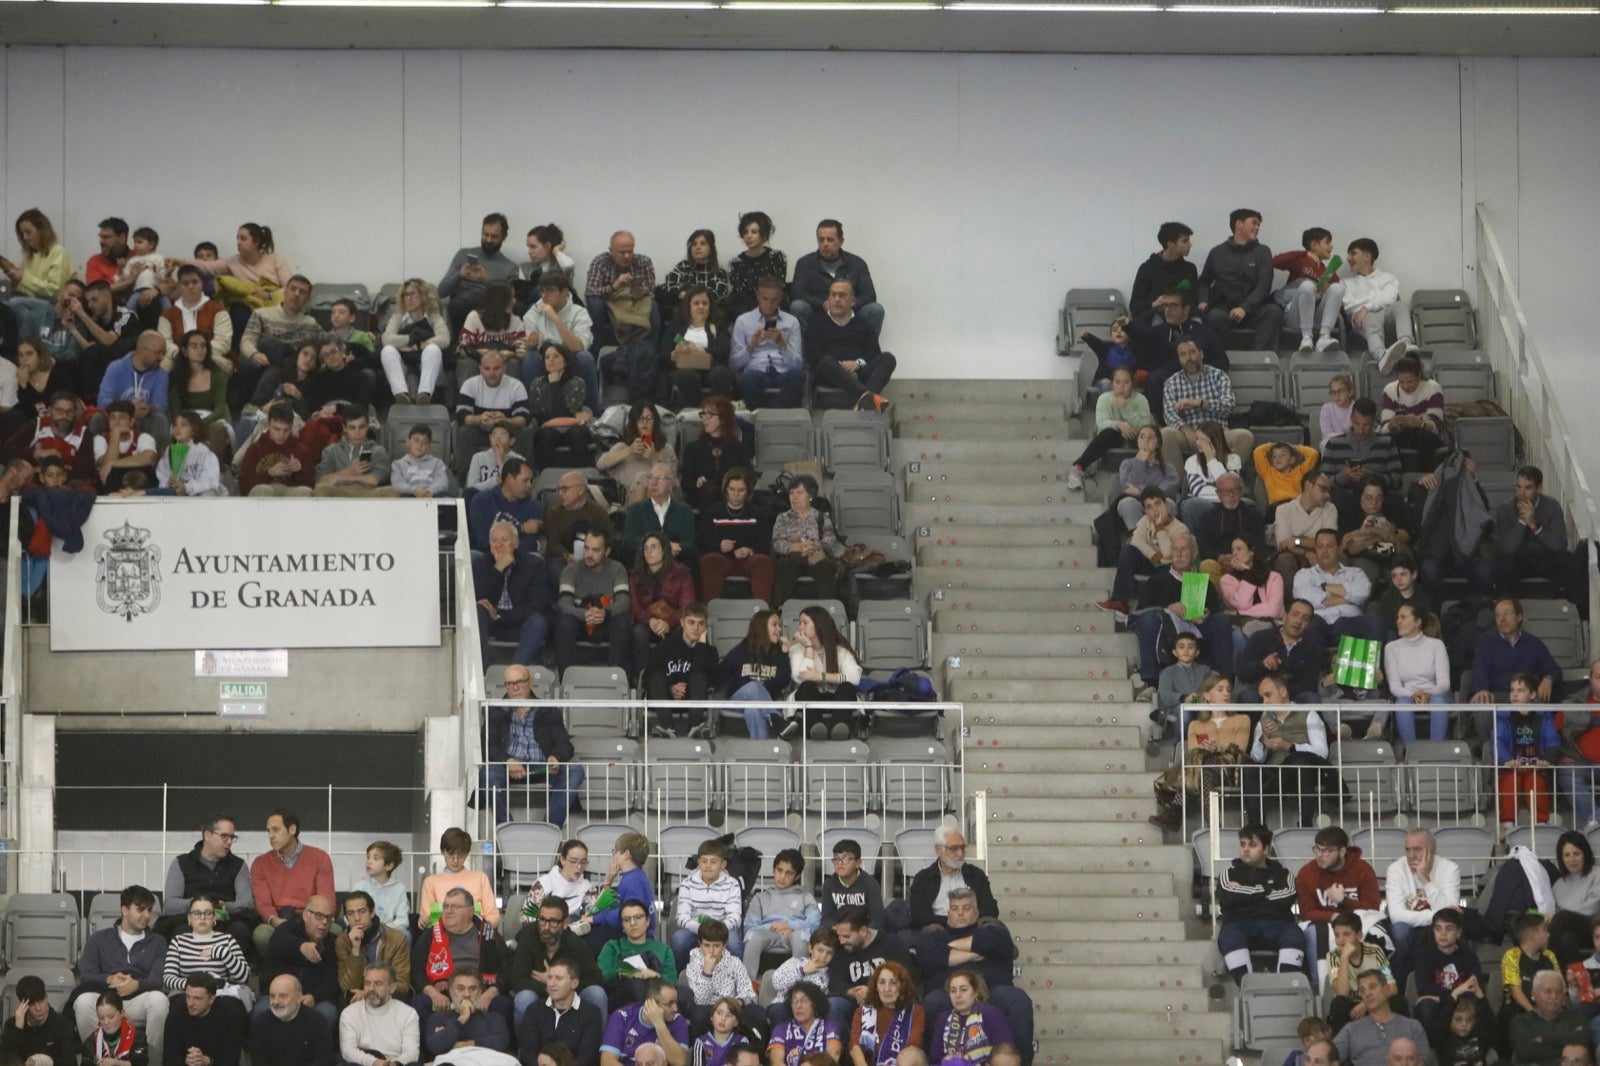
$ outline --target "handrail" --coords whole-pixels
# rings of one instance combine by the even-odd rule
[[[20,527],[20,495],[13,494],[9,502],[12,542],[7,553],[3,637],[0,642],[0,698],[3,702],[4,752],[9,764],[6,768],[3,826],[0,830],[6,840],[17,840],[20,804],[20,775],[16,765],[22,749],[21,716],[22,712],[21,673],[22,584],[21,567],[23,546],[17,538]]]
[[[1600,619],[1600,577],[1597,573],[1600,514],[1574,444],[1576,438],[1570,429],[1543,357],[1530,332],[1515,283],[1483,203],[1476,204],[1479,304],[1485,320],[1479,336],[1500,381],[1501,398],[1529,449],[1529,459],[1544,467],[1547,488],[1563,503],[1571,534],[1588,540],[1589,618]],[[1590,631],[1590,658],[1600,656],[1600,629]]]
[[[477,770],[470,756],[478,749],[482,728],[481,706],[486,694],[484,687],[484,670],[479,633],[465,502],[458,500],[456,504],[457,538],[455,543],[454,566],[456,608],[455,615],[455,657],[458,703],[454,710],[460,720],[460,763],[463,773],[463,787],[474,788]]]

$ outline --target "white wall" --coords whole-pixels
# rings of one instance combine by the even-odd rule
[[[5,52],[4,219],[36,204],[52,217],[79,263],[92,252],[95,221],[112,213],[161,230],[164,250],[185,252],[202,238],[226,247],[241,220],[272,224],[282,252],[314,279],[385,283],[415,272],[435,279],[487,210],[505,210],[517,235],[538,222],[560,222],[580,263],[601,248],[613,228],[628,226],[661,269],[678,259],[688,230],[710,224],[732,254],[736,212],[759,206],[774,215],[791,262],[811,247],[814,221],[829,214],[846,221],[847,246],[869,258],[889,315],[886,337],[909,376],[1054,376],[1063,370],[1053,353],[1055,309],[1069,286],[1127,285],[1163,219],[1190,221],[1202,247],[1224,237],[1226,211],[1243,203],[1265,211],[1264,239],[1275,248],[1294,248],[1305,225],[1328,225],[1339,239],[1370,233],[1408,284],[1463,284],[1462,65],[1453,59],[1265,59],[898,54],[299,52],[11,48]],[[129,71],[182,73],[129,81]]]

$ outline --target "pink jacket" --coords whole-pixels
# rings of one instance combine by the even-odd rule
[[[1227,608],[1247,617],[1267,619],[1281,619],[1284,613],[1283,593],[1284,589],[1282,576],[1275,571],[1269,571],[1264,588],[1260,587],[1231,574],[1224,574],[1221,579],[1221,592]]]

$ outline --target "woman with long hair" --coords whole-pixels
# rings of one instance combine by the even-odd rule
[[[220,460],[227,461],[232,451],[231,417],[227,399],[231,367],[225,359],[212,356],[209,340],[201,330],[191,330],[183,335],[176,360],[169,377],[169,410],[191,412],[203,420],[196,436],[203,437]]]
[[[793,699],[800,704],[825,703],[848,703],[854,706],[862,671],[856,654],[825,608],[813,604],[801,611],[790,645],[790,673],[797,686]],[[788,740],[803,727],[808,731],[816,721],[822,721],[830,735],[843,729],[846,738],[858,720],[853,710],[824,711],[807,709],[800,716],[799,727],[793,720],[785,727],[784,736]]]
[[[768,243],[775,232],[775,225],[768,214],[760,210],[743,213],[738,219],[738,231],[745,249],[728,261],[731,290],[725,310],[729,320],[756,307],[755,296],[757,285],[761,278],[770,276],[786,283],[788,279],[787,261],[784,252],[770,248]]]
[[[1417,739],[1417,717],[1431,704],[1446,704],[1452,701],[1452,682],[1447,648],[1441,639],[1438,620],[1431,612],[1410,602],[1402,602],[1396,612],[1398,638],[1386,643],[1383,655],[1384,678],[1396,704],[1412,708],[1395,712],[1397,732],[1407,746]],[[1448,711],[1426,709],[1429,739],[1440,740],[1448,738]]]
[[[941,1014],[933,1026],[931,1058],[946,1062],[951,1059],[963,1059],[971,1066],[983,1066],[988,1063],[995,1047],[1013,1041],[1012,1029],[1004,1014],[990,1002],[987,984],[981,975],[969,970],[959,970],[946,979],[945,989],[952,1007]]]
[[[1221,504],[1215,482],[1225,473],[1238,474],[1242,468],[1242,458],[1230,450],[1226,438],[1226,427],[1217,422],[1205,422],[1198,427],[1195,436],[1195,453],[1186,460],[1184,467],[1187,496],[1180,506],[1180,516],[1186,524],[1192,527],[1203,519],[1207,511]]]
[[[666,536],[659,532],[650,532],[642,538],[635,564],[629,575],[629,607],[633,620],[633,661],[642,672],[651,648],[681,624],[680,610],[695,599],[693,578],[687,567],[673,558]]]
[[[15,221],[14,229],[20,249],[20,264],[0,255],[0,270],[9,280],[11,295],[9,303],[18,320],[19,333],[33,334],[42,333],[59,290],[73,274],[72,260],[64,245],[59,242],[51,221],[36,207],[22,212]]]
[[[187,264],[216,279],[216,298],[227,307],[236,338],[242,337],[252,310],[280,302],[284,288],[296,272],[289,262],[276,251],[271,227],[248,221],[236,230],[236,254],[225,259],[176,259],[167,261],[169,269]]]
[[[553,467],[585,467],[592,460],[593,440],[589,427],[594,417],[585,404],[585,384],[574,370],[569,353],[561,345],[552,343],[543,346],[540,354],[545,372],[532,378],[528,385],[530,413],[537,428],[534,437],[534,458],[539,469]]]
[[[767,739],[770,735],[770,723],[777,713],[776,705],[792,683],[789,657],[790,643],[783,630],[781,614],[774,609],[759,610],[752,616],[745,638],[725,655],[719,666],[719,683],[730,691],[730,699],[754,704],[742,711],[748,734],[753,739]]]
[[[685,446],[680,482],[688,502],[697,512],[721,498],[722,480],[726,473],[735,469],[751,469],[753,456],[743,441],[731,401],[726,395],[713,394],[700,403],[701,434]]]
[[[655,293],[664,311],[677,307],[689,286],[700,286],[709,290],[718,304],[724,304],[732,292],[729,273],[719,264],[714,233],[710,229],[701,228],[693,231],[686,240],[686,256],[666,273],[664,280]]]
[[[596,466],[624,488],[628,502],[632,503],[645,498],[651,468],[658,463],[668,466],[676,476],[679,462],[670,442],[661,428],[656,407],[647,401],[639,401],[630,407],[620,440],[598,458]]]
[[[1232,540],[1230,554],[1223,559],[1220,580],[1220,591],[1228,610],[1238,615],[1242,623],[1246,619],[1263,620],[1267,622],[1282,620],[1285,608],[1283,576],[1268,566],[1268,554],[1264,546],[1256,546],[1241,536]]]
[[[450,331],[440,310],[440,305],[434,286],[420,278],[411,278],[403,284],[399,297],[399,309],[392,314],[383,332],[380,361],[396,404],[409,404],[413,402],[407,381],[407,369],[418,373],[416,403],[423,405],[430,404],[442,370],[444,349],[450,344]]]
[[[926,1018],[909,970],[898,962],[890,960],[880,963],[867,984],[866,1001],[855,1012],[847,1045],[852,1066],[894,1066],[901,1050],[910,1047],[924,1047]]]
[[[676,316],[663,334],[658,351],[658,365],[673,368],[669,376],[668,393],[670,406],[677,411],[695,405],[705,394],[731,396],[737,394],[737,379],[728,364],[731,345],[731,333],[708,287],[701,285],[690,285],[683,292]]]
[[[463,381],[477,372],[477,363],[486,351],[498,352],[506,361],[506,375],[520,381],[520,360],[525,351],[527,329],[521,317],[513,313],[514,297],[512,286],[508,281],[490,281],[485,284],[483,305],[467,313],[458,342],[458,377]]]

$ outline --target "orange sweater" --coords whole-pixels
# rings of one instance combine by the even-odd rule
[[[1304,445],[1292,446],[1302,459],[1286,472],[1277,471],[1268,460],[1269,452],[1276,446],[1272,441],[1257,446],[1252,453],[1256,472],[1264,487],[1269,506],[1297,497],[1300,493],[1300,482],[1307,467],[1315,468],[1319,461],[1319,452],[1315,449]]]

